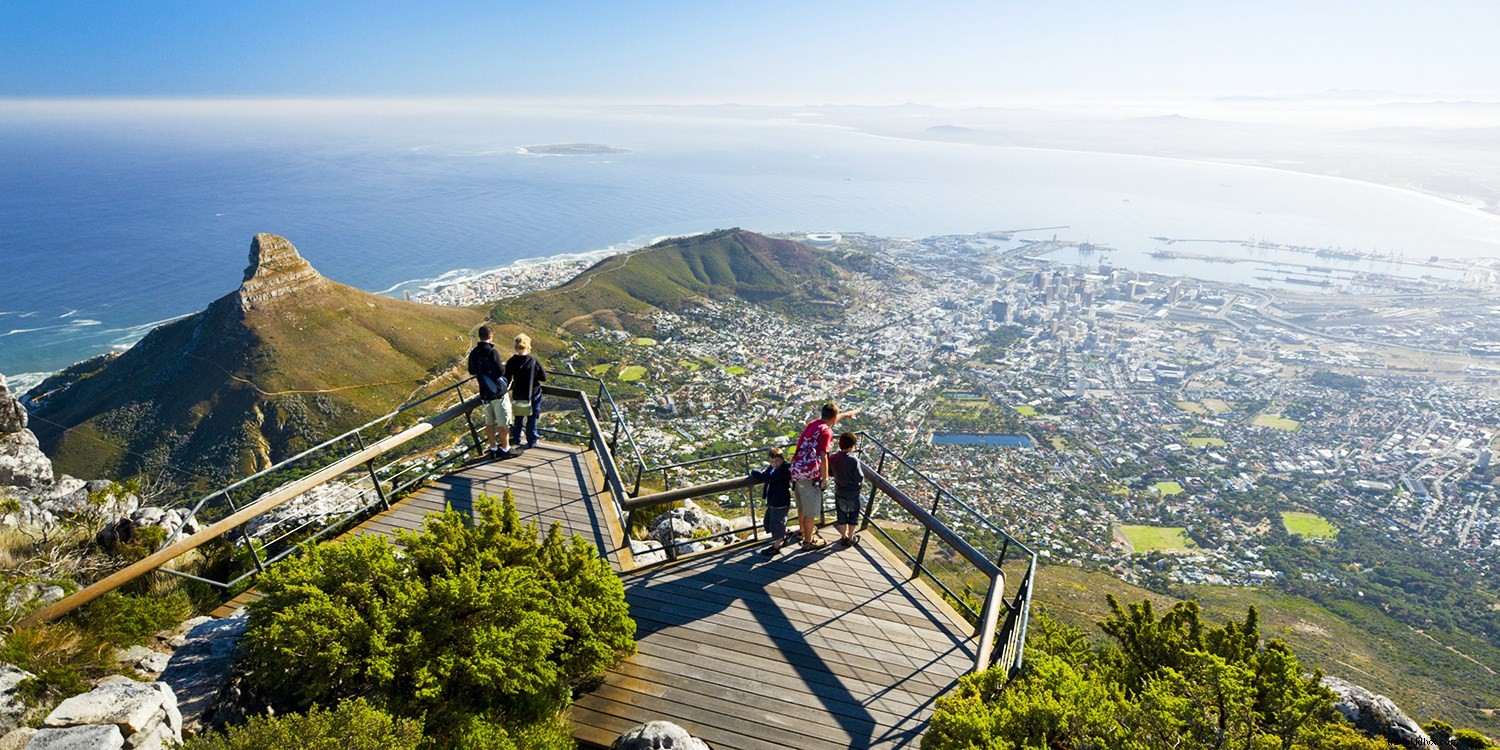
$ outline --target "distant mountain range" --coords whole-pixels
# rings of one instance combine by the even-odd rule
[[[416,304],[358,290],[321,277],[283,237],[262,233],[253,239],[243,285],[198,313],[157,328],[128,351],[81,362],[43,382],[27,394],[36,402],[32,428],[58,471],[80,476],[124,478],[169,467],[204,484],[249,474],[332,435],[394,409],[437,376],[460,365],[473,339],[471,333],[485,318],[484,310]],[[737,297],[788,313],[835,319],[842,314],[844,270],[804,245],[735,229],[669,240],[635,252],[607,258],[560,287],[529,293],[488,310],[501,341],[520,329],[534,332],[538,352],[545,357],[570,336],[602,326],[648,332],[653,311],[681,309],[693,299]]]

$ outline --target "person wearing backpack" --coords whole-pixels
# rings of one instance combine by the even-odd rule
[[[478,382],[488,441],[487,456],[492,459],[505,459],[520,455],[510,450],[510,436],[505,427],[509,421],[511,409],[510,384],[506,376],[507,371],[493,342],[492,332],[488,326],[482,326],[476,331],[480,340],[468,355],[468,371]]]
[[[541,406],[542,384],[546,379],[546,372],[540,363],[531,353],[531,338],[523,333],[514,338],[514,354],[506,363],[506,370],[511,376],[514,397],[513,416],[509,437],[512,442],[520,446],[524,432],[526,449],[534,448],[538,440],[537,420]]]

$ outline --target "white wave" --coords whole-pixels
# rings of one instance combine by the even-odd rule
[[[28,318],[33,317],[37,314],[34,310],[29,312],[19,314],[19,317],[24,318]]]
[[[59,316],[58,315],[59,319],[65,319],[74,316],[80,311],[76,309],[73,309]]]
[[[97,326],[102,325],[102,321],[90,319],[76,319],[71,322],[71,326],[78,327]]]
[[[42,382],[53,374],[49,372],[30,372],[6,375],[7,386],[11,393],[15,395],[23,394]]]

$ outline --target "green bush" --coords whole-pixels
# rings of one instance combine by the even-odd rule
[[[1009,683],[1003,670],[995,669],[963,678],[957,691],[939,699],[922,747],[931,750],[954,748],[1089,748],[1129,750],[1212,748],[1219,750],[1393,750],[1384,740],[1365,737],[1332,713],[1333,693],[1320,685],[1321,674],[1305,675],[1295,655],[1281,641],[1260,642],[1257,612],[1251,607],[1244,622],[1211,627],[1202,621],[1195,602],[1181,602],[1158,618],[1148,601],[1124,608],[1110,596],[1111,615],[1099,625],[1115,642],[1096,647],[1089,646],[1083,632],[1036,613],[1026,668]]]
[[[291,714],[279,716],[253,716],[243,725],[229,728],[225,734],[210,734],[191,739],[184,745],[183,750],[266,750],[273,748],[284,750],[415,750],[422,742],[421,722],[413,719],[397,718],[371,705],[362,698],[339,704],[334,710],[313,709],[304,714]]]
[[[126,646],[144,643],[154,633],[177,625],[197,613],[186,591],[175,589],[162,596],[124,594],[117,591],[107,593],[84,607],[77,616],[79,622],[98,637],[117,646]]]
[[[564,538],[556,524],[541,538],[535,525],[521,523],[508,494],[502,501],[483,496],[476,504],[477,523],[454,511],[429,517],[421,533],[400,535],[401,552],[382,536],[363,536],[310,547],[305,557],[280,563],[258,580],[263,597],[250,605],[250,621],[244,641],[247,687],[280,711],[295,711],[366,695],[400,716],[425,717],[428,735],[456,746],[460,734],[477,732],[475,721],[515,734],[552,719],[569,701],[572,688],[598,675],[634,650],[634,622],[629,618],[620,581],[593,546],[579,537]]]

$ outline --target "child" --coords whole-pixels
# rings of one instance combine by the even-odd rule
[[[862,469],[858,458],[851,453],[857,443],[857,435],[851,432],[844,432],[838,436],[838,452],[829,456],[829,473],[835,484],[836,527],[840,535],[840,544],[846,547],[858,544],[859,538],[857,527],[859,522]]]
[[[768,453],[768,466],[764,469],[752,471],[751,476],[764,483],[763,490],[763,497],[766,501],[764,516],[764,528],[772,537],[771,544],[759,552],[769,558],[778,554],[785,541],[786,535],[786,522],[789,511],[791,486],[790,469],[780,448],[773,448]]]

